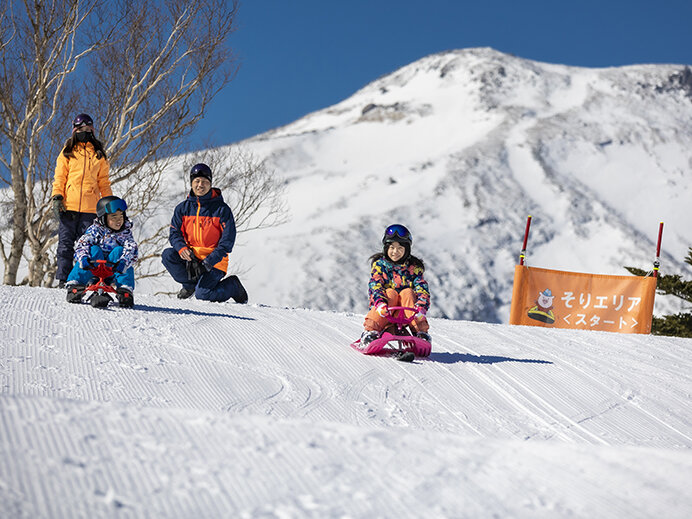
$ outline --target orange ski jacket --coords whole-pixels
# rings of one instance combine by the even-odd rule
[[[95,149],[91,143],[77,143],[73,149],[73,157],[68,158],[61,152],[57,159],[52,192],[51,196],[62,195],[66,210],[84,213],[96,213],[96,206],[99,199],[112,194],[109,176],[109,162],[103,157],[97,159]]]

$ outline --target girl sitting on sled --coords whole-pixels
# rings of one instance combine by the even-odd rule
[[[386,228],[382,241],[383,251],[370,256],[371,272],[369,287],[369,311],[365,318],[363,333],[360,340],[360,348],[364,349],[374,340],[380,337],[385,328],[390,324],[386,317],[389,313],[389,307],[399,306],[415,308],[415,318],[410,325],[416,336],[430,343],[429,327],[426,317],[430,304],[430,296],[428,285],[423,276],[425,268],[423,261],[411,254],[412,235],[404,225],[394,224]],[[410,317],[414,312],[406,310],[406,317]]]

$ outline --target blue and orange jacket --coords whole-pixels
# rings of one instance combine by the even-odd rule
[[[206,195],[199,197],[190,192],[186,200],[176,206],[171,222],[169,234],[169,241],[174,249],[180,252],[187,248],[192,249],[197,258],[202,259],[209,268],[214,267],[226,273],[228,265],[228,255],[234,246],[236,235],[235,221],[230,207],[224,202],[221,192],[218,188],[212,188]]]
[[[371,270],[371,277],[369,283],[369,303],[371,308],[388,301],[386,290],[391,287],[399,292],[406,288],[411,288],[417,296],[416,306],[429,310],[430,303],[430,295],[428,284],[423,275],[424,269],[413,264],[408,260],[401,264],[395,264],[385,258],[380,258],[372,263]]]

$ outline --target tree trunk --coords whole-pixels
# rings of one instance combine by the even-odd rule
[[[25,182],[18,154],[13,153],[10,167],[11,171],[13,195],[14,195],[13,214],[13,232],[9,255],[4,274],[4,284],[11,285],[16,285],[17,273],[27,236],[26,229],[26,221],[27,207],[25,191]]]
[[[34,250],[34,246],[31,246],[32,251],[31,258],[29,262],[28,282],[29,286],[36,287],[41,286],[45,273],[45,262],[46,258],[40,251]]]

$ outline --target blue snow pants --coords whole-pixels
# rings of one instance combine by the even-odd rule
[[[93,260],[99,260],[106,259],[112,263],[117,263],[121,258],[123,251],[123,246],[115,247],[106,257],[102,249],[96,245],[93,245],[90,250],[90,258]],[[80,268],[79,264],[76,262],[67,279],[68,282],[75,281],[81,285],[86,285],[94,277],[91,271]],[[126,271],[122,273],[114,272],[113,278],[117,287],[124,286],[134,291],[135,278],[134,273],[134,269],[131,265]]]
[[[209,271],[204,273],[197,282],[190,281],[186,268],[186,262],[180,256],[176,250],[172,248],[166,248],[162,253],[162,262],[175,281],[181,284],[184,288],[195,291],[195,298],[202,300],[206,300],[216,302],[228,301],[231,297],[239,295],[240,291],[236,278],[232,277],[224,279],[225,273],[219,269],[213,268]]]

